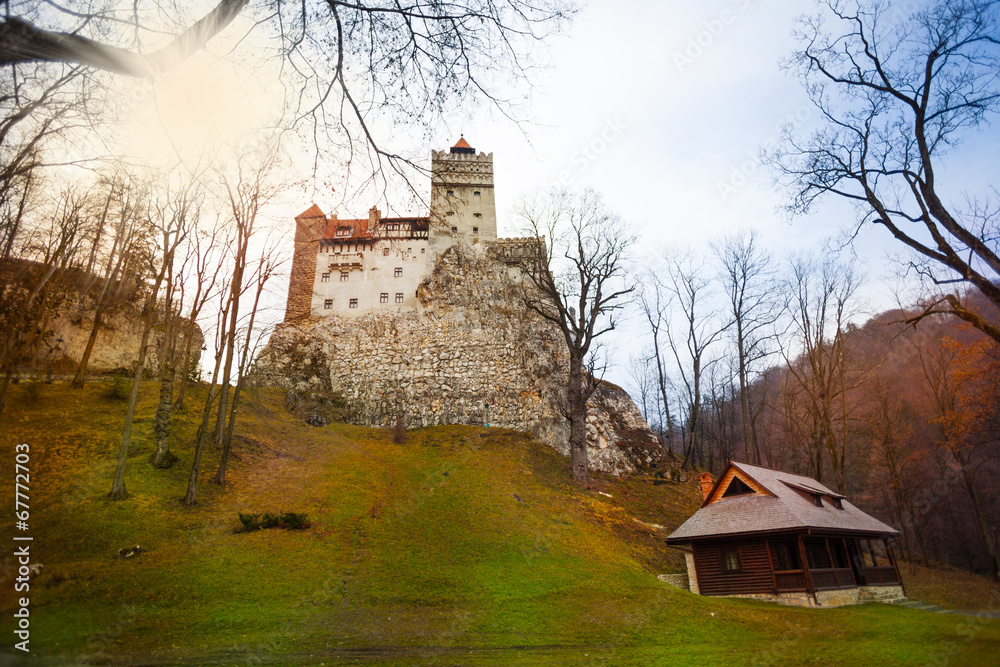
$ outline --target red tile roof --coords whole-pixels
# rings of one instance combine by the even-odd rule
[[[452,148],[462,148],[471,149],[472,147],[464,138],[463,134],[458,141]]]

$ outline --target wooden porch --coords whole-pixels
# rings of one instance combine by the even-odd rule
[[[875,540],[883,546],[884,556],[877,555],[873,540],[842,537],[814,537],[797,535],[793,544],[790,539],[767,539],[767,546],[775,592],[812,592],[849,588],[866,585],[902,585],[892,548],[887,539]],[[888,565],[880,564],[879,558],[888,561]]]

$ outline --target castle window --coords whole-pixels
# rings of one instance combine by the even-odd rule
[[[479,218],[483,217],[482,216],[482,214],[480,213],[474,213],[474,217]]]
[[[388,293],[380,293],[380,303],[388,303],[388,299],[389,295]]]
[[[474,191],[474,196],[481,196],[481,195],[480,191]]]
[[[391,250],[387,247],[385,248],[383,248],[383,254],[384,256],[388,256],[390,251]]]
[[[330,273],[323,273],[321,276],[321,282],[329,282],[330,280]]]
[[[349,280],[349,272],[343,270],[340,274],[340,280],[341,282],[345,282]]]
[[[358,306],[358,298],[354,298],[349,300],[349,308],[357,308]]]
[[[394,277],[402,277],[403,273],[403,269],[400,267],[396,267],[394,270]]]
[[[420,251],[422,253],[420,254],[424,254],[425,253],[425,249],[423,248],[422,247]]]
[[[396,293],[395,296],[395,302],[398,303],[403,303],[403,297],[404,297],[403,293]]]
[[[445,214],[448,216],[450,216],[454,215],[454,211],[449,211]]]
[[[412,254],[412,248],[407,248],[407,254]]]
[[[333,307],[333,299],[326,299],[324,302],[324,309],[332,309]]]
[[[446,195],[449,196],[454,196],[454,191],[452,190],[447,190]]]
[[[479,231],[479,228],[477,227],[473,227],[473,234],[474,234],[478,235]]]
[[[451,229],[452,234],[454,234],[458,232],[458,228],[455,226],[454,225]]]

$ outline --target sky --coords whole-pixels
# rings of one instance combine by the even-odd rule
[[[443,119],[440,132],[428,146],[425,138],[387,137],[390,149],[430,156],[430,150],[450,147],[462,133],[477,150],[493,152],[500,236],[518,236],[523,231],[512,210],[519,201],[557,183],[577,187],[593,187],[639,233],[639,263],[674,246],[705,251],[713,238],[751,227],[777,258],[809,251],[829,253],[842,232],[857,221],[857,212],[843,202],[827,201],[807,216],[789,219],[781,209],[789,195],[775,187],[772,173],[757,160],[760,148],[777,141],[783,124],[806,131],[818,120],[799,82],[778,66],[797,46],[792,31],[795,19],[815,6],[802,0],[707,0],[696,3],[682,1],[592,0],[584,5],[567,32],[550,43],[548,67],[535,75],[525,122],[515,124],[484,107],[467,117],[457,110]],[[251,73],[235,71],[224,74],[243,87],[237,93],[219,76],[196,89],[178,91],[173,97],[185,101],[172,110],[160,105],[144,123],[171,123],[192,108],[225,109],[227,121],[212,126],[208,133],[224,133],[256,124],[269,115],[262,98],[275,100],[274,73],[259,65]],[[846,252],[856,254],[868,278],[865,294],[872,314],[894,304],[891,255],[899,250],[883,229],[867,229]],[[965,190],[983,193],[995,178],[996,126],[981,130],[991,139],[961,147],[947,159],[943,180],[955,199]],[[336,198],[317,191],[289,191],[273,216],[286,222],[290,245],[293,216],[315,201],[329,214],[336,208]],[[201,136],[181,123],[170,128],[171,142]],[[370,204],[359,202],[354,210],[336,210],[343,217],[365,215]],[[635,322],[620,333],[619,341],[635,341]],[[209,52],[223,53],[229,36],[210,46]],[[274,313],[283,309],[283,291],[276,290]],[[636,345],[611,341],[611,346],[631,351]],[[336,183],[336,173],[323,176]]]

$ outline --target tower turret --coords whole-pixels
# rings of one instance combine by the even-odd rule
[[[496,242],[497,232],[493,171],[493,153],[478,153],[462,136],[450,150],[432,151],[432,169],[429,246],[432,257],[439,254],[453,244],[462,240],[472,243],[483,241]]]

